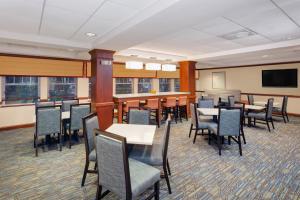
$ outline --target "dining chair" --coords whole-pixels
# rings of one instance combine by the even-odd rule
[[[249,106],[250,105],[254,105],[254,99],[253,95],[247,95],[248,101]]]
[[[128,120],[128,115],[129,109],[130,107],[139,108],[140,106],[140,101],[138,100],[129,100],[125,102],[127,103],[123,106],[122,113],[122,118],[124,122],[127,122]]]
[[[233,96],[228,96],[228,103],[229,107],[234,107],[235,105],[235,97]]]
[[[130,108],[128,114],[128,124],[136,124],[149,125],[150,123],[150,110],[141,110],[135,109]]]
[[[187,106],[187,96],[180,96],[178,99],[177,107],[178,109],[177,113],[178,113],[180,121],[182,122],[182,117],[185,117],[188,122]]]
[[[242,157],[242,150],[240,134],[241,124],[240,126],[241,120],[241,109],[239,108],[231,108],[221,109],[221,107],[219,107],[219,111],[218,120],[219,118],[217,125],[209,125],[209,129],[208,134],[209,138],[208,139],[208,143],[211,144],[211,133],[215,134],[217,138],[218,149],[219,151],[219,155],[221,155],[221,152],[222,144],[221,140],[226,136],[228,137],[228,144],[230,144],[230,140],[233,139],[239,146],[239,152]]]
[[[249,112],[247,115],[247,117],[251,119],[252,117],[254,120],[254,126],[255,126],[257,121],[261,123],[265,123],[267,126],[270,133],[271,131],[269,123],[271,123],[273,129],[275,129],[272,116],[273,108],[273,104],[274,100],[273,98],[269,98],[267,103],[266,110],[265,112]],[[251,122],[253,120],[250,120],[250,124]]]
[[[170,130],[171,120],[169,116],[167,120],[168,121],[166,121],[163,134],[159,141],[160,142],[153,142],[155,143],[151,146],[147,145],[148,146],[136,145],[135,144],[129,155],[130,159],[131,158],[142,162],[153,166],[162,166],[163,168],[163,175],[166,180],[169,194],[171,194],[171,188],[169,179],[169,175],[171,175],[170,167],[167,154],[170,134]]]
[[[55,102],[53,101],[48,101],[44,102],[40,101],[36,101],[35,103],[35,107],[43,107],[54,106],[55,104]]]
[[[195,143],[197,135],[201,135],[197,133],[200,129],[202,133],[201,132],[202,136],[204,134],[204,130],[208,130],[208,128],[209,124],[213,124],[214,122],[210,119],[201,119],[198,114],[197,108],[197,104],[195,103],[190,103],[191,122],[191,124],[189,133],[189,137],[191,136],[191,132],[194,130],[195,130],[195,134],[194,136],[193,143]]]
[[[168,116],[171,114],[173,114],[173,119],[174,117],[176,124],[177,122],[177,111],[176,106],[177,108],[176,101],[176,97],[167,97],[166,100],[167,101],[163,103],[163,109],[165,118],[167,121]]]
[[[241,133],[240,133],[243,139],[244,144],[246,144],[246,140],[244,130],[245,118],[247,115],[245,109],[245,103],[241,102],[235,102],[235,106],[233,107],[237,107],[240,108],[241,120],[240,124],[241,128]]]
[[[69,142],[69,148],[71,148],[72,142],[71,135],[72,137],[72,132],[76,133],[77,134],[79,130],[83,128],[82,119],[83,118],[88,115],[91,111],[91,103],[84,103],[82,104],[71,105],[70,108],[70,122],[68,126]]]
[[[289,122],[289,118],[287,112],[287,106],[288,100],[288,96],[284,96],[282,102],[282,106],[280,107],[274,107],[273,110],[273,115],[278,116],[282,116],[282,117],[284,121],[284,123]]]
[[[158,127],[158,128],[160,127],[159,114],[159,102],[160,104],[159,98],[155,98],[151,99],[147,99],[146,105],[143,107],[150,110],[150,117],[155,117],[156,124]]]
[[[63,100],[62,103],[62,112],[65,112],[70,111],[71,104],[72,105],[80,104],[79,103],[79,99],[73,99],[71,100]]]
[[[58,134],[59,146],[60,151],[62,150],[61,145],[61,106],[56,105],[58,106],[36,107],[36,121],[34,139],[35,155],[38,156],[38,137],[41,136],[45,136],[53,134]]]
[[[95,135],[94,133],[95,129],[99,129],[99,123],[97,113],[97,111],[86,116],[82,119],[83,129],[83,133],[85,144],[86,159],[84,171],[82,181],[81,186],[84,186],[85,181],[87,173],[97,173],[96,168],[96,161],[95,142]],[[95,165],[94,170],[89,170],[89,166],[90,162],[95,162]]]
[[[129,200],[134,199],[138,199],[138,197],[150,188],[154,186],[154,191],[146,198],[149,199],[155,197],[156,200],[160,199],[159,198],[159,193],[160,171],[157,169],[151,166],[141,162],[134,159],[128,158],[126,138],[110,133],[98,130],[96,130],[97,135],[96,138],[96,154],[98,173],[97,189],[96,200],[103,198],[102,191],[103,187],[104,188],[113,193],[117,195],[119,199],[124,199]]]

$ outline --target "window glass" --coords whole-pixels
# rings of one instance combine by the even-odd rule
[[[159,88],[160,92],[167,92],[171,91],[171,86],[170,88],[171,84],[171,80],[166,78],[160,78],[159,81]]]
[[[133,79],[131,78],[116,78],[116,94],[129,94],[133,92]]]
[[[176,92],[180,92],[180,79],[176,78],[175,80],[174,78],[174,91]]]
[[[138,81],[138,93],[149,93],[152,88],[152,79],[150,78],[139,78]]]
[[[5,104],[13,104],[28,103],[32,103],[36,99],[39,97],[39,81],[38,77],[24,76],[8,76],[4,77],[4,98]]]
[[[49,79],[49,83],[48,98],[51,100],[60,100],[73,99],[77,97],[77,78],[69,77],[50,77]]]

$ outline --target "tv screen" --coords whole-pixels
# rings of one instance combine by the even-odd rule
[[[262,86],[265,87],[286,87],[297,88],[298,84],[297,75],[298,77],[298,70],[296,69],[281,69],[277,70],[263,70],[262,73]]]

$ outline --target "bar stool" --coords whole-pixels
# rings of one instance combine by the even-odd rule
[[[122,118],[124,122],[127,122],[128,114],[130,106],[131,107],[139,108],[139,100],[128,100],[130,101],[126,101],[126,103],[124,107],[123,108],[122,114]],[[125,115],[125,120],[124,118]]]
[[[175,122],[177,123],[177,112],[176,97],[168,97],[167,96],[165,104],[164,102],[163,105],[163,110],[165,115],[165,119],[167,119],[169,114],[173,113],[173,117],[175,118]]]
[[[179,117],[181,122],[182,122],[182,118],[183,116],[187,119],[185,120],[188,120],[187,109],[187,96],[180,96],[178,100],[177,106],[178,112]]]
[[[148,99],[145,106],[144,107],[150,110],[151,117],[153,117],[154,116],[156,120],[156,123],[159,129],[160,125],[159,120],[159,99],[157,98],[153,98],[155,99]]]

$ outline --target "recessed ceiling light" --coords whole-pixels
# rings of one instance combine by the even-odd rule
[[[73,49],[69,48],[66,50],[73,52],[75,50]]]
[[[138,55],[132,54],[132,55],[129,56],[133,57],[138,57]]]
[[[266,58],[270,56],[268,55],[263,55],[262,58]]]
[[[95,37],[96,35],[97,34],[90,32],[88,32],[87,31],[86,36],[91,37]]]
[[[158,58],[154,57],[149,57],[149,59],[153,59],[156,60]]]
[[[233,40],[247,37],[257,34],[254,32],[246,29],[243,29],[236,31],[229,33],[228,33],[224,35],[221,35],[219,36],[227,40]]]

